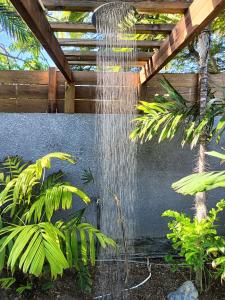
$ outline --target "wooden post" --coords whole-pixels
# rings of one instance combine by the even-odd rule
[[[65,86],[65,100],[64,109],[64,113],[71,113],[69,114],[75,113],[75,86],[74,84],[66,83]]]
[[[48,113],[55,113],[58,111],[57,102],[57,77],[56,68],[54,67],[50,67],[49,70],[49,74],[48,91]]]

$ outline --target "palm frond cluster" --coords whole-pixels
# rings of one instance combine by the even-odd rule
[[[8,0],[0,0],[0,25],[5,32],[11,37],[23,43],[27,43],[26,42],[31,35],[30,31],[22,19],[15,10],[14,8]]]
[[[62,153],[51,153],[39,159],[34,163],[24,163],[20,157],[8,157],[1,165],[0,182],[1,186],[0,201],[1,212],[0,225],[0,272],[5,268],[11,271],[12,275],[19,270],[26,274],[30,274],[34,276],[40,276],[46,272],[50,273],[53,279],[63,274],[64,270],[74,268],[78,271],[84,266],[88,266],[89,262],[94,266],[96,254],[95,255],[97,241],[104,248],[108,246],[115,247],[115,242],[106,236],[93,226],[87,223],[83,223],[83,217],[85,209],[76,212],[70,216],[68,220],[61,219],[55,220],[54,216],[56,211],[72,209],[74,196],[81,199],[86,204],[90,203],[90,198],[82,191],[68,182],[63,180],[64,176],[63,172],[61,171],[45,176],[47,170],[51,168],[52,159],[57,159],[66,161],[75,165],[75,161],[70,155]]]
[[[182,147],[186,144],[190,144],[192,148],[196,146],[202,136],[206,137],[207,140],[210,140],[216,131],[221,136],[222,131],[225,126],[225,116],[220,122],[218,126],[215,126],[215,118],[224,114],[225,100],[217,101],[219,100],[209,95],[212,98],[208,100],[204,116],[199,113],[199,103],[190,103],[172,86],[166,78],[160,81],[162,86],[169,96],[155,96],[154,102],[149,102],[141,101],[137,108],[142,114],[134,119],[135,128],[134,129],[130,136],[133,141],[139,139],[142,143],[151,140],[155,137],[158,137],[158,141],[159,143],[165,140],[172,140],[178,131],[180,131],[182,136]]]

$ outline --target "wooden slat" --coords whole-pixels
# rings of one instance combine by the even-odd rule
[[[69,62],[68,61],[69,65],[74,66],[96,66],[97,63],[96,60],[91,60],[93,61],[70,61]],[[135,62],[134,63],[133,61],[132,66],[137,67],[143,67],[145,65],[146,61],[137,61]]]
[[[55,67],[51,67],[50,69],[49,67],[49,75],[48,92],[48,112],[51,113],[56,113],[57,111],[57,74],[56,69]]]
[[[78,71],[73,73],[74,78],[76,78],[75,85],[87,85],[85,86],[92,85],[97,85],[97,72],[91,71]],[[133,82],[133,84],[138,85],[139,83],[139,73],[127,73],[129,72],[125,73],[125,76],[129,76],[129,83],[130,81],[130,76],[132,76]],[[64,85],[65,81],[65,80],[59,71],[57,74],[57,81],[59,85]]]
[[[48,97],[48,85],[31,85],[28,84],[24,85],[19,85],[15,86],[16,90],[16,98],[19,99],[47,99]]]
[[[65,51],[64,53],[68,60],[71,61],[75,59],[76,61],[83,60],[96,60],[97,52],[93,51]],[[142,61],[147,61],[152,55],[152,53],[150,52],[138,52],[137,55],[137,60]],[[111,52],[110,57],[116,53]]]
[[[72,72],[66,60],[59,44],[54,34],[51,29],[51,27],[40,4],[38,0],[10,0],[18,12],[24,20],[41,43],[45,49],[51,57],[59,69],[63,74],[68,82],[73,82]]]
[[[16,99],[1,99],[0,97],[0,112],[9,113],[11,113],[16,112]]]
[[[160,74],[157,74],[150,80],[146,82],[145,86],[149,87],[150,88],[161,89],[161,85],[160,80],[162,80],[164,76],[173,86],[177,88],[184,87],[188,88],[189,87],[197,86],[198,82],[198,75],[194,73],[182,74],[169,74],[171,73],[162,74],[158,73]]]
[[[96,40],[80,39],[75,39],[61,38],[63,39],[58,39],[60,45],[63,46],[82,47],[92,47],[105,46],[105,42],[104,40],[100,41]],[[162,42],[158,41],[145,40],[141,41],[136,41],[136,44],[137,48],[158,48],[161,46]],[[134,42],[129,40],[125,41],[125,40],[120,42],[120,47],[124,47],[128,48],[129,46],[132,47],[133,47]]]
[[[167,1],[123,1],[125,2],[129,2],[132,6],[136,7],[137,10],[142,13],[184,13],[187,9],[189,7],[189,3],[187,3],[180,1],[173,1],[175,2]],[[104,1],[88,1],[84,0],[82,1],[60,0],[42,0],[44,5],[48,10],[57,11],[63,10],[67,11],[84,12],[89,12],[94,10],[101,5],[102,5],[108,2]]]
[[[76,24],[64,22],[54,22],[50,23],[51,27],[54,32],[91,32],[96,33],[96,29],[92,24],[88,23],[76,23]],[[172,30],[175,25],[171,24],[136,24],[135,29],[137,34],[149,34],[153,33],[157,34],[160,33],[165,34],[169,34]]]
[[[16,84],[0,84],[0,98],[2,99],[6,98],[11,99],[21,99],[25,98],[30,99],[47,99],[48,97],[48,86],[46,85],[42,85],[24,84],[20,85]]]
[[[32,100],[24,98],[25,99],[20,99],[19,101],[16,99],[0,99],[0,112],[17,113],[43,113],[47,112],[47,99],[40,99]]]
[[[75,94],[75,86],[74,84],[70,84],[66,83],[65,88],[65,98],[64,109],[64,113],[73,114],[75,111],[75,100],[74,102]]]
[[[43,113],[47,112],[48,106],[48,104],[47,99],[38,99],[34,100],[26,99],[22,99],[18,101],[17,100],[16,107],[16,112],[21,113]]]
[[[35,84],[44,85],[48,84],[48,72],[46,71],[26,71],[16,70],[14,71],[8,70],[6,71],[0,71],[0,83],[9,84],[17,84],[15,83],[22,84]]]
[[[225,0],[195,0],[190,6],[187,12],[174,28],[169,36],[163,43],[158,51],[151,57],[149,61],[144,67],[140,73],[140,79],[141,83],[144,83],[161,70],[174,56],[186,46],[189,42],[207,26],[225,7]]]

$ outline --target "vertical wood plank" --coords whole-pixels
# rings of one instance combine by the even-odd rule
[[[55,113],[58,111],[57,102],[57,72],[55,67],[50,67],[49,70],[49,74],[48,91],[48,113]]]
[[[75,85],[73,84],[66,83],[65,86],[65,100],[64,109],[64,113],[72,114],[75,113]]]

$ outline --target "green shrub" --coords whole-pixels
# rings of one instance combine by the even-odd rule
[[[70,155],[62,153],[51,153],[39,159],[34,163],[23,163],[22,159],[18,157],[9,157],[1,164],[0,182],[2,189],[0,196],[1,215],[0,224],[0,270],[1,272],[6,268],[10,271],[12,278],[2,280],[3,286],[7,287],[14,283],[13,278],[15,273],[19,271],[25,274],[39,277],[46,274],[53,279],[63,275],[65,270],[74,268],[81,274],[86,266],[95,264],[95,259],[96,241],[104,248],[110,246],[115,247],[115,242],[106,236],[93,226],[87,223],[83,223],[83,219],[84,209],[76,212],[68,220],[56,219],[55,212],[62,210],[70,210],[73,206],[73,197],[76,196],[86,204],[90,204],[90,198],[82,191],[68,182],[64,180],[64,173],[60,171],[46,176],[46,171],[51,168],[52,159],[57,159],[66,161],[75,165],[75,161]],[[20,292],[29,289],[27,286],[21,287]]]
[[[167,224],[171,232],[167,236],[171,241],[174,249],[176,249],[181,257],[184,257],[187,264],[189,266],[195,271],[201,270],[203,274],[206,269],[206,264],[210,263],[215,270],[212,275],[216,277],[221,277],[221,281],[225,279],[225,237],[218,235],[217,230],[218,226],[217,221],[218,221],[217,216],[225,208],[225,200],[220,200],[217,204],[215,210],[214,208],[210,210],[207,217],[199,222],[196,218],[191,219],[188,215],[169,210],[163,213],[163,217],[169,217],[174,219]],[[195,195],[200,192],[210,191],[217,188],[221,188],[225,187],[225,171],[214,171],[212,172],[206,172],[193,174],[183,178],[172,185],[175,191],[184,195]],[[225,158],[224,154],[213,151],[205,154],[219,158],[224,162]]]
[[[187,264],[189,266],[195,271],[200,270],[198,269],[204,270],[206,263],[210,261],[209,253],[209,249],[214,246],[218,239],[217,228],[216,223],[218,214],[224,209],[225,205],[225,200],[221,200],[217,205],[215,210],[214,208],[209,211],[207,218],[199,222],[195,217],[193,219],[185,214],[174,211],[169,210],[164,212],[162,216],[167,217],[174,219],[167,223],[171,233],[167,234],[167,238],[171,240],[173,248],[177,251],[181,257],[184,257]]]

